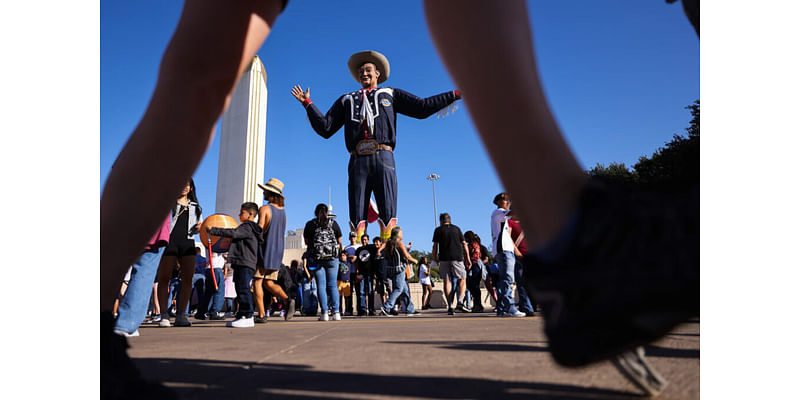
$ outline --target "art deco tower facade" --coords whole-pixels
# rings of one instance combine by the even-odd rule
[[[262,192],[257,183],[264,183],[264,171],[267,103],[267,77],[263,64],[256,55],[236,86],[228,109],[222,117],[216,198],[216,212],[227,214],[237,219],[241,204],[245,202],[254,202],[260,206],[263,198]]]

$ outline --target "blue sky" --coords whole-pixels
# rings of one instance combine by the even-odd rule
[[[528,2],[540,72],[553,112],[581,164],[587,169],[598,163],[623,162],[631,167],[641,155],[649,155],[688,125],[689,113],[683,108],[699,98],[699,41],[678,4],[669,5],[662,1],[626,1],[608,2],[576,1],[572,2]],[[291,1],[258,54],[266,66],[269,91],[265,170],[265,178],[277,177],[286,183],[288,229],[300,228],[311,217],[315,203],[327,202],[330,185],[333,206],[343,227],[347,221],[347,158],[342,131],[326,141],[311,130],[301,106],[288,92],[295,83],[311,88],[311,97],[324,112],[340,94],[359,88],[346,69],[347,58],[354,52],[370,49],[382,52],[391,62],[391,77],[382,86],[398,87],[423,97],[455,88],[430,40],[420,2],[371,2],[372,22],[365,25],[363,15],[334,1]],[[416,249],[430,251],[434,219],[431,183],[424,178],[433,171],[442,177],[436,184],[437,211],[450,213],[456,226],[477,232],[487,244],[490,240],[489,219],[492,197],[503,189],[462,102],[459,109],[448,118],[417,120],[399,115],[396,157],[399,190],[398,221]],[[104,182],[114,159],[143,114],[155,84],[160,57],[178,21],[182,1],[102,2],[100,9],[100,187]],[[214,212],[219,144],[218,134],[194,175],[200,202],[207,216]],[[514,85],[497,75],[498,85]],[[377,226],[371,225],[368,232],[377,235]]]

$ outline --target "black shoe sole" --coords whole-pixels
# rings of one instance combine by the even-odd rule
[[[593,180],[588,183],[582,193],[573,238],[549,260],[530,254],[523,259],[524,278],[523,284],[541,305],[550,351],[555,361],[564,366],[576,367],[611,358],[662,337],[679,324],[699,314],[699,188],[679,195],[669,195],[632,190]]]

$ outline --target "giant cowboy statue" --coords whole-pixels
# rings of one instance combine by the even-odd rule
[[[393,151],[396,145],[396,115],[401,114],[420,119],[426,118],[448,106],[461,97],[457,90],[443,93],[423,99],[400,89],[376,86],[387,80],[390,74],[389,62],[384,55],[375,51],[363,51],[352,55],[348,61],[348,67],[355,80],[362,86],[360,90],[344,94],[335,101],[324,116],[310,98],[310,88],[303,92],[301,85],[293,87],[291,93],[305,108],[312,127],[323,138],[329,139],[344,125],[345,144],[350,156],[348,167],[348,185],[350,228],[359,238],[366,230],[370,196],[374,193],[379,215],[380,235],[385,241],[390,235],[390,231],[397,223],[397,183]]]

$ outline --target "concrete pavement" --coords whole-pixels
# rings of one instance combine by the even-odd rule
[[[566,369],[555,364],[549,355],[541,317],[498,318],[492,313],[446,315],[445,309],[432,309],[416,317],[343,317],[342,321],[319,322],[315,317],[296,317],[287,322],[275,316],[268,323],[245,329],[226,328],[223,321],[196,321],[191,328],[163,328],[147,325],[140,327],[141,336],[129,339],[129,353],[147,379],[158,379],[187,399],[485,399],[624,399],[640,397],[640,392],[616,371],[609,361],[578,369]],[[699,399],[700,332],[699,319],[679,326],[670,334],[646,348],[648,360],[670,383],[659,399]]]

